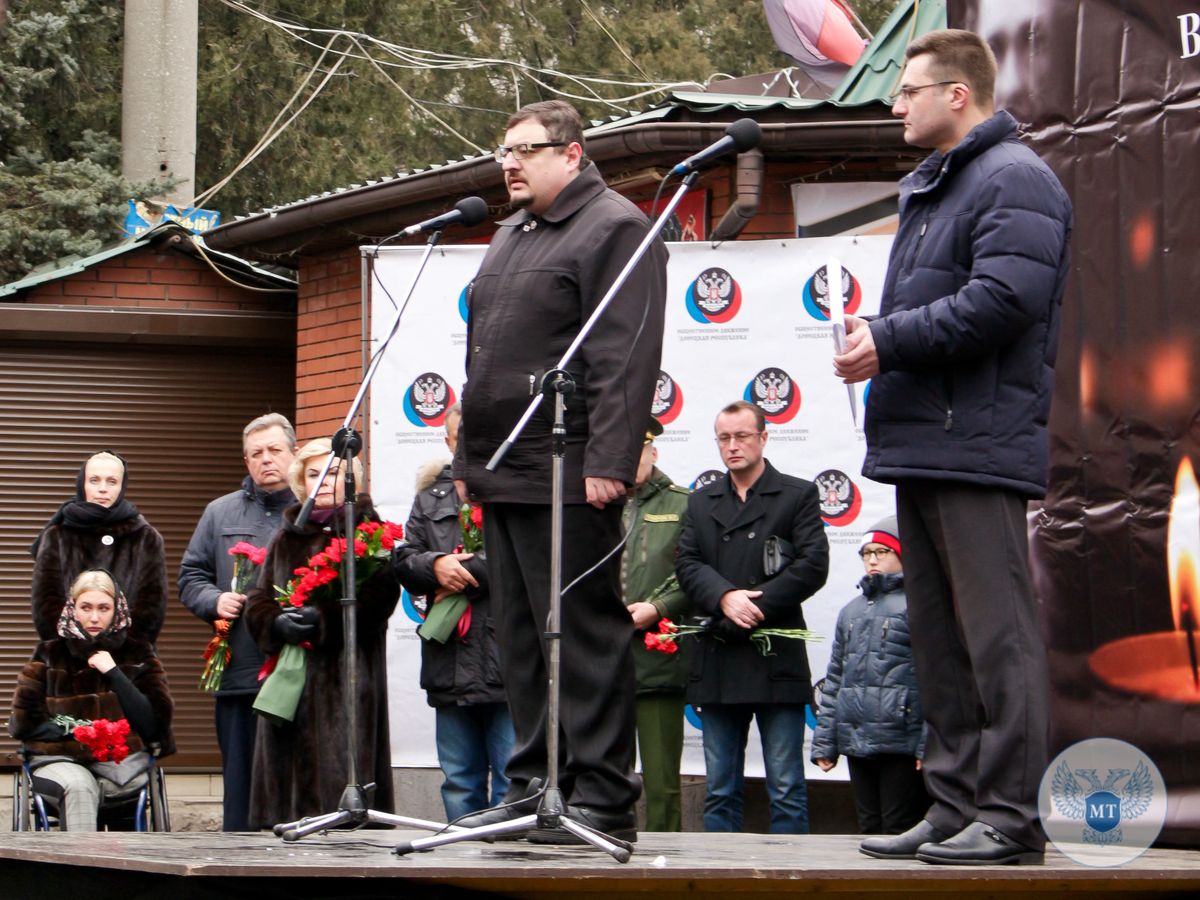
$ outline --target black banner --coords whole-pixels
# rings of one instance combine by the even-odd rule
[[[1052,753],[1089,736],[1119,738],[1142,748],[1161,769],[1170,801],[1163,841],[1200,845],[1200,688],[1194,686],[1180,611],[1198,600],[1197,502],[1187,481],[1188,461],[1200,468],[1200,313],[1200,230],[1195,209],[1200,201],[1200,0],[1080,0],[950,0],[950,24],[978,32],[993,47],[999,64],[997,102],[1024,124],[1027,138],[1058,174],[1074,201],[1073,275],[1066,294],[1053,410],[1050,493],[1032,520],[1034,573],[1043,606],[1052,680]],[[1185,480],[1176,498],[1176,479]]]

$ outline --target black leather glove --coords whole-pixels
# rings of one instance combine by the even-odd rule
[[[749,641],[752,629],[743,628],[725,616],[721,616],[710,625],[711,632],[721,640],[731,643]]]
[[[301,607],[285,611],[278,616],[272,625],[273,636],[289,644],[297,644],[309,639],[316,635],[321,614],[314,607]]]

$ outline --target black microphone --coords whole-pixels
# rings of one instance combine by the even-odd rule
[[[755,147],[761,142],[762,134],[760,125],[754,119],[744,118],[731,123],[725,130],[725,136],[705,149],[675,166],[670,173],[674,175],[685,174],[712,160],[733,150],[740,153]]]
[[[477,195],[460,200],[456,205],[453,210],[409,227],[400,232],[400,236],[407,237],[425,232],[440,230],[450,225],[457,224],[471,226],[481,223],[487,216],[487,203]]]

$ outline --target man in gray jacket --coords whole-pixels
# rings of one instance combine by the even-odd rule
[[[258,674],[264,659],[240,617],[247,596],[232,589],[234,560],[228,549],[243,541],[265,549],[282,523],[282,511],[296,500],[286,481],[296,447],[294,428],[285,416],[275,413],[257,417],[243,431],[244,460],[249,471],[240,488],[211,502],[201,517],[181,562],[178,582],[182,603],[205,622],[230,621],[229,644],[232,652],[216,694],[215,717],[223,770],[223,830],[248,831],[248,806],[256,724],[251,709],[259,687]]]

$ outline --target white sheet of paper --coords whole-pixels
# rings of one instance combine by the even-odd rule
[[[846,350],[846,333],[844,299],[842,288],[842,269],[840,261],[831,257],[826,264],[826,271],[833,341],[836,353],[841,354]],[[857,406],[854,385],[846,384],[853,425],[857,426]]]

